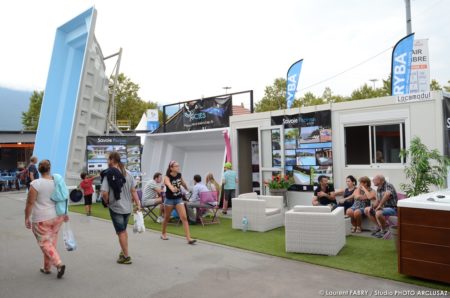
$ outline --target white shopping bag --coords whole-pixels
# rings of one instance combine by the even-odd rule
[[[137,211],[137,212],[133,214],[134,221],[133,232],[136,233],[141,233],[145,232],[145,228],[143,215],[141,211]]]
[[[63,238],[66,250],[68,251],[72,251],[76,250],[77,246],[77,244],[72,230],[71,230],[69,222],[64,222],[63,227]]]

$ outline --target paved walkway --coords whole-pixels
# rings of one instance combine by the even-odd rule
[[[201,242],[194,246],[187,245],[185,240],[174,236],[168,241],[160,241],[158,233],[150,231],[136,235],[130,231],[130,253],[134,261],[132,265],[120,265],[115,262],[119,251],[119,247],[111,222],[76,214],[71,214],[71,225],[75,233],[79,248],[73,252],[68,252],[63,249],[61,241],[59,250],[67,267],[66,274],[63,279],[57,281],[55,273],[49,276],[40,273],[42,255],[30,230],[25,229],[23,217],[24,202],[25,193],[10,192],[0,194],[0,297],[34,297],[165,297],[320,297],[323,290],[335,291],[340,290],[412,290],[425,289],[405,284],[283,259]]]

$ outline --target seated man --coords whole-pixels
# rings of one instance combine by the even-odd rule
[[[161,216],[158,217],[157,222],[161,222],[162,221],[164,209],[162,205],[162,193],[163,189],[162,180],[162,174],[158,172],[154,174],[153,179],[148,182],[145,186],[143,192],[142,206],[145,207],[161,204],[160,209]]]
[[[202,183],[201,182],[201,176],[197,174],[197,175],[194,176],[194,186],[189,201],[186,205],[187,209],[188,218],[191,224],[194,224],[199,221],[199,217],[200,215],[198,211],[198,208],[202,206],[200,203],[200,193],[203,192],[207,192],[209,191],[207,187]],[[193,208],[197,208],[197,210],[196,215],[194,212]]]
[[[365,213],[373,222],[377,224],[377,230],[372,233],[373,236],[379,238],[383,238],[388,231],[388,226],[386,222],[385,216],[397,216],[397,203],[398,197],[394,186],[386,181],[384,175],[378,175],[373,178],[374,185],[377,186],[377,202],[371,207],[365,208]]]
[[[328,177],[324,175],[322,175],[318,177],[319,186],[318,184],[318,186],[314,192],[314,196],[312,201],[312,205],[315,206],[323,205],[324,206],[330,205],[333,209],[337,206],[336,205],[335,191],[333,186],[328,184]]]

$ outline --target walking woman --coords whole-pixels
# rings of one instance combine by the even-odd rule
[[[132,175],[125,168],[121,160],[120,154],[117,152],[113,152],[109,154],[108,161],[109,168],[101,173],[102,182],[101,187],[103,201],[108,206],[113,225],[118,238],[121,249],[117,263],[122,264],[133,264],[128,250],[128,240],[127,227],[129,218],[133,208],[133,200],[138,210],[140,210],[140,201],[136,189],[136,183]]]
[[[166,232],[167,225],[170,219],[171,213],[174,208],[175,208],[182,222],[188,244],[194,244],[197,240],[192,239],[190,235],[189,225],[186,214],[186,210],[184,205],[182,201],[182,197],[181,186],[188,190],[188,188],[180,172],[180,168],[179,164],[175,161],[171,161],[166,172],[166,176],[164,178],[164,183],[166,187],[166,197],[164,203],[165,208],[164,215],[164,219],[162,227],[162,231],[161,240],[168,240]]]
[[[52,266],[57,267],[57,278],[61,278],[64,274],[65,270],[65,266],[61,260],[57,249],[58,232],[63,222],[69,219],[67,215],[57,216],[56,211],[55,202],[51,200],[51,196],[55,189],[55,183],[50,173],[51,165],[49,160],[42,160],[37,167],[41,177],[31,181],[26,203],[25,214],[25,227],[32,230],[43,253],[44,257],[44,264],[40,271],[45,274],[50,274]]]

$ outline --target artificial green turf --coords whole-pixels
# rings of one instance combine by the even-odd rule
[[[211,242],[256,252],[310,263],[362,274],[389,279],[422,286],[450,291],[450,285],[441,283],[424,280],[399,274],[397,270],[397,255],[393,241],[389,241],[366,237],[348,236],[345,247],[335,256],[328,256],[307,254],[289,253],[285,252],[285,242],[284,227],[263,233],[249,231],[245,233],[231,228],[231,220],[227,218],[220,218],[221,223],[207,226],[196,225],[190,227],[192,237]],[[108,209],[99,204],[94,204],[92,208],[92,215],[101,218],[110,219]],[[168,225],[168,233],[179,235],[185,235],[181,225]],[[150,229],[160,231],[162,226],[146,218],[145,223],[146,227]],[[83,205],[70,206],[70,211],[81,213],[85,213]]]

